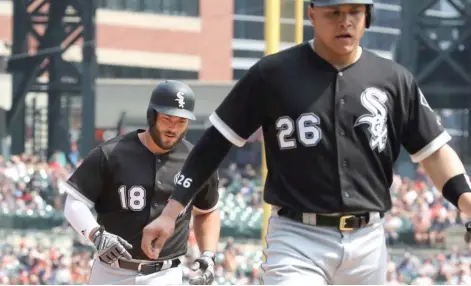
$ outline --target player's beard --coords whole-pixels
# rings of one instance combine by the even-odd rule
[[[162,139],[164,136],[164,132],[162,132],[153,126],[152,128],[149,128],[149,132],[151,136],[152,139],[157,146],[164,150],[170,150],[182,140],[185,134],[183,131],[180,135],[170,142],[164,139]],[[178,135],[177,134],[173,132],[166,132],[173,135],[174,136]]]

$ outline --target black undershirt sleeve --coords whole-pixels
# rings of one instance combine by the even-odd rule
[[[178,177],[175,189],[171,196],[171,199],[176,200],[186,207],[198,193],[210,178],[224,159],[232,147],[232,143],[227,140],[214,126],[207,129],[189,154]]]

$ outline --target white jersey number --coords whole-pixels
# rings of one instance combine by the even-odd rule
[[[192,179],[191,178],[187,178],[179,172],[178,172],[174,178],[174,182],[176,185],[180,185],[184,187],[184,188],[188,188],[190,187],[192,183]]]
[[[281,150],[288,149],[297,148],[297,140],[303,145],[306,147],[311,147],[317,145],[322,138],[322,132],[319,126],[320,124],[320,118],[313,113],[305,113],[300,116],[295,123],[290,117],[286,116],[281,117],[276,121],[275,125],[278,131],[277,136],[279,144]],[[297,139],[291,138],[296,128],[297,132]]]
[[[118,190],[120,198],[122,208],[128,210],[126,209],[130,209],[133,211],[139,211],[143,210],[146,204],[146,190],[141,186],[132,186],[127,192],[126,187],[127,186],[121,186]]]

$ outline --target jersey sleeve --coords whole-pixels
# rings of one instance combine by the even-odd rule
[[[73,173],[69,179],[60,186],[59,188],[76,199],[81,201],[89,207],[93,207],[101,192],[104,184],[104,177],[106,165],[106,158],[101,148],[97,147],[91,151],[79,166]]]
[[[430,106],[420,88],[414,80],[412,80],[410,85],[406,89],[407,94],[406,97],[406,102],[405,106],[409,107],[404,110],[405,118],[402,137],[402,144],[409,153],[413,162],[417,163],[425,159],[450,141],[451,137],[442,125],[439,118]]]
[[[258,62],[249,69],[245,75],[236,83],[228,95],[213,113],[208,117],[211,123],[226,139],[236,146],[241,147],[245,144],[246,140],[261,126],[264,115],[263,111],[264,107],[264,83]]]
[[[219,187],[218,189],[219,180],[218,173],[216,172],[209,178],[208,182],[196,196],[193,202],[193,208],[201,213],[208,213],[213,211],[217,208],[218,204],[219,196]]]

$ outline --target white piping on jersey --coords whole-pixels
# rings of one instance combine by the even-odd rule
[[[238,147],[243,147],[247,141],[244,139],[232,130],[216,113],[217,112],[214,112],[210,115],[209,120],[216,129],[229,141],[233,144]]]
[[[59,190],[63,192],[71,195],[76,199],[80,201],[81,201],[87,205],[87,207],[92,208],[94,207],[94,202],[93,202],[87,198],[72,186],[69,183],[62,181],[61,180],[58,184]]]
[[[446,144],[452,139],[448,132],[444,131],[434,139],[420,150],[411,156],[412,162],[416,163],[420,162],[428,157]]]

